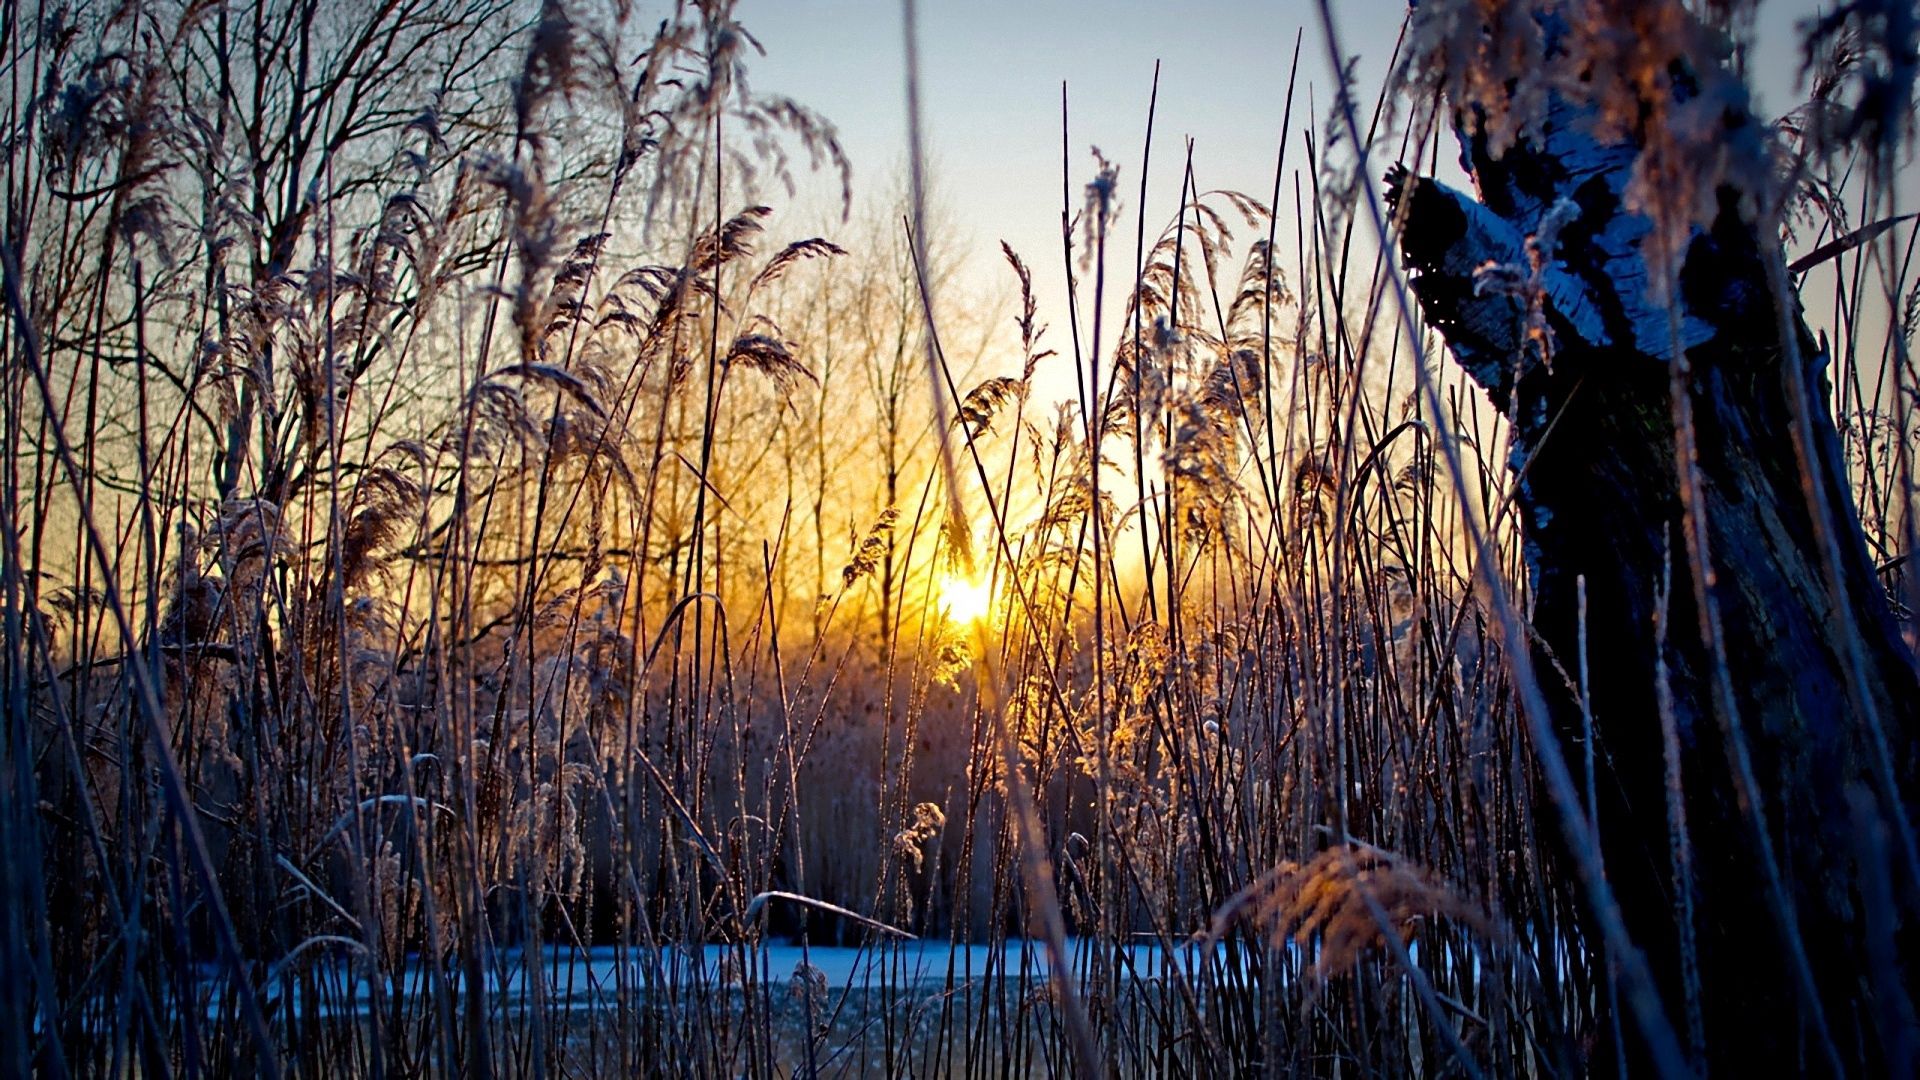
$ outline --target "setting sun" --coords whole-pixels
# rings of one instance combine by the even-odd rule
[[[190,1062],[198,1073],[777,1080],[830,1067],[883,1080],[939,1075],[1731,1076],[1803,1072],[1920,1077],[1920,371],[1920,0],[1155,0],[1101,4],[991,0],[0,0],[0,471],[0,913],[0,1075],[125,1075]]]
[[[985,618],[992,611],[993,591],[990,583],[956,575],[946,575],[940,581],[940,604],[947,617],[958,623],[972,623]]]

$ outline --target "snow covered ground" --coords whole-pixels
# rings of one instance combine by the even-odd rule
[[[492,1005],[512,1010],[538,1002],[571,1010],[613,1006],[624,996],[647,991],[656,986],[709,991],[749,984],[781,991],[796,983],[828,991],[888,989],[921,992],[963,989],[989,977],[1013,982],[1040,981],[1050,973],[1045,948],[1041,942],[1016,939],[999,944],[953,944],[944,940],[889,941],[861,947],[786,944],[671,946],[656,951],[608,946],[499,950],[481,964]],[[296,1000],[310,996],[322,1015],[358,1014],[370,1006],[374,987],[346,956],[312,959],[296,979],[275,979],[265,988],[270,1007],[290,993]],[[1163,978],[1174,964],[1191,977],[1204,954],[1201,947],[1182,940],[1169,951],[1150,941],[1115,950],[1112,958],[1129,982]],[[408,963],[401,987],[384,978],[378,988],[384,996],[398,990],[415,997],[434,995],[436,979],[452,992],[461,991],[468,973],[445,967],[436,972],[416,958]],[[209,1016],[222,1009],[226,980],[218,969],[207,970],[200,988],[203,1008]],[[1093,943],[1082,939],[1067,942],[1072,968],[1083,973],[1092,961]]]

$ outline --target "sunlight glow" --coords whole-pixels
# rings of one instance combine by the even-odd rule
[[[991,612],[993,601],[993,591],[990,583],[956,575],[947,575],[941,579],[939,589],[941,606],[947,617],[957,623],[972,623],[985,619]]]

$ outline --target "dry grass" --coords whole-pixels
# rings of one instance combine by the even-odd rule
[[[1028,263],[1008,249],[1015,342],[936,305],[935,379],[922,373],[923,298],[950,285],[890,224],[863,247],[802,238],[763,255],[772,214],[755,200],[798,151],[845,169],[830,124],[791,101],[746,92],[753,40],[725,0],[676,6],[665,23],[623,6],[401,2],[367,25],[290,6],[155,1],[4,23],[9,75],[4,525],[6,742],[0,887],[2,1071],[83,1074],[994,1075],[1065,1071],[1089,1042],[1122,1074],[1574,1072],[1604,1022],[1606,977],[1575,919],[1577,890],[1549,869],[1529,748],[1465,521],[1489,523],[1495,573],[1522,582],[1502,433],[1461,374],[1435,365],[1442,410],[1414,396],[1384,265],[1365,247],[1324,140],[1287,138],[1267,199],[1189,186],[1176,221],[1122,251],[1116,167],[1101,161],[1063,258],[1089,312],[1122,288],[1123,326],[1038,326]],[[1892,320],[1893,374],[1880,380],[1855,302],[1906,267],[1871,245],[1839,254],[1842,411],[1871,537],[1896,588],[1910,588],[1911,318]],[[864,945],[881,967],[856,993],[811,968],[771,970],[766,944]],[[626,973],[584,1009],[534,946],[608,948]],[[1047,936],[1065,948],[1050,984],[1012,948],[977,969],[962,945]],[[931,984],[900,978],[898,932],[951,943],[954,965]],[[965,626],[944,615],[938,582],[958,572],[991,585],[991,616]],[[1056,408],[1031,398],[1037,370],[1071,363],[1081,396]],[[1391,123],[1420,172],[1431,115]],[[317,57],[308,82],[267,61],[299,48]],[[1470,489],[1449,481],[1441,444],[1460,448]],[[726,947],[718,968],[690,962],[699,945]],[[522,999],[475,991],[517,977]]]

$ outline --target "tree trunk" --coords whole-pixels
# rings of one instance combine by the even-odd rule
[[[1601,852],[1633,940],[1649,959],[1672,1027],[1708,1071],[1732,1077],[1796,1072],[1911,1075],[1917,1038],[1909,995],[1917,957],[1911,812],[1920,742],[1920,684],[1861,535],[1821,377],[1825,362],[1792,297],[1779,311],[1780,247],[1742,214],[1739,190],[1722,179],[1711,227],[1692,230],[1667,303],[1653,225],[1625,198],[1649,136],[1596,137],[1595,106],[1552,94],[1531,134],[1496,154],[1485,101],[1456,105],[1456,131],[1481,201],[1397,172],[1389,181],[1413,288],[1427,320],[1512,424],[1517,493],[1530,572],[1538,670],[1567,759],[1578,777],[1588,754],[1579,683],[1583,619]],[[1578,64],[1551,14],[1540,18],[1548,64]],[[1754,119],[1727,104],[1713,138],[1758,138]],[[1629,1065],[1647,1066],[1646,1048],[1623,1013]],[[1671,80],[1680,101],[1699,85],[1682,71]],[[1589,1063],[1610,1072],[1611,1048]]]

